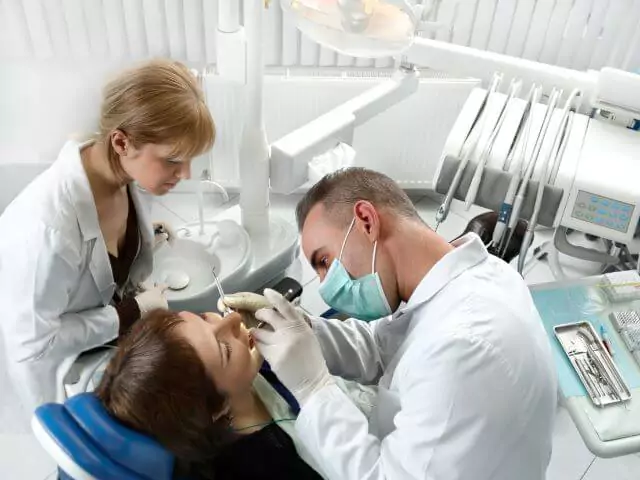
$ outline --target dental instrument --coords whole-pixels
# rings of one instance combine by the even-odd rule
[[[600,324],[600,335],[602,342],[609,354],[613,357],[614,354],[613,349],[611,345],[610,338],[607,330],[604,325]]]
[[[563,157],[565,152],[572,127],[573,123],[573,117],[576,111],[570,111],[565,120],[564,124],[561,126],[562,130],[562,138],[559,149],[556,153],[551,171],[549,178],[549,184],[555,185],[561,163]]]
[[[562,125],[565,123],[574,100],[582,94],[578,89],[574,89],[569,95],[563,108],[559,125],[551,150],[545,158],[542,166],[538,184],[533,212],[528,223],[521,247],[518,262],[518,272],[523,272],[527,252],[531,244],[534,230],[536,228],[546,185],[549,183],[549,168],[552,157],[557,158],[557,153],[560,149],[560,146],[563,133]],[[558,101],[561,95],[561,91],[557,97]]]
[[[524,112],[505,165],[503,170],[510,171],[513,156],[517,158],[517,160],[507,192],[500,208],[497,222],[492,237],[491,246],[496,253],[500,251],[505,233],[510,220],[514,200],[521,180],[523,175],[524,161],[530,133],[532,121],[532,112],[533,106],[537,104],[541,95],[541,90],[537,85],[533,84],[530,90]]]
[[[466,150],[464,143],[461,149],[461,159],[448,191],[443,202],[436,213],[436,224],[434,229],[437,233],[440,224],[445,221],[449,213],[450,207],[467,165],[476,148],[481,135],[484,130],[488,115],[486,111],[487,106],[492,96],[498,89],[503,77],[501,75],[495,74],[491,84],[469,132],[467,138],[470,142]],[[478,129],[475,136],[473,136],[476,125]]]
[[[632,394],[611,356],[597,334],[591,323],[585,321],[570,324],[558,325],[554,327],[555,335],[586,391],[590,399],[595,406],[602,408],[611,405],[624,404],[631,399]]]
[[[537,164],[539,156],[553,112],[555,108],[559,94],[558,90],[554,87],[550,95],[547,107],[540,132],[538,133],[532,154],[521,182],[515,200],[513,209],[509,223],[509,232],[507,235],[507,240],[503,247],[503,253],[511,241],[515,228],[520,217],[521,211],[530,181],[533,175],[533,172]]]
[[[217,275],[214,267],[213,269],[212,267],[212,276],[213,274],[215,284],[218,291],[219,297],[220,298],[224,299],[225,298],[225,294],[220,281]],[[234,310],[223,304],[224,308],[222,312],[224,317],[234,312]]]
[[[512,80],[505,102],[501,110],[497,121],[478,159],[476,167],[465,201],[465,207],[468,212],[475,201],[482,178],[483,171],[494,144],[496,138],[499,133],[502,126],[511,101],[517,96],[522,85],[522,80]]]
[[[526,129],[524,128],[529,125],[529,120],[531,117],[531,109],[535,103],[537,88],[536,84],[533,84],[530,89],[528,94],[527,94],[525,107],[514,136],[504,163],[503,164],[502,169],[507,172],[511,171],[511,166],[517,150],[517,147],[522,140],[523,133]],[[519,161],[523,158],[520,154]]]

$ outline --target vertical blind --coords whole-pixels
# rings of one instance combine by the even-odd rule
[[[167,56],[194,64],[214,64],[216,60],[216,36],[218,0],[0,0],[0,57],[37,60],[74,59],[136,60],[153,56]],[[609,66],[632,71],[640,71],[640,0],[419,0],[429,13],[429,20],[442,23],[444,27],[431,34],[431,38],[581,70]],[[278,0],[272,0],[265,14],[264,50],[267,64],[275,66],[338,67],[387,67],[392,65],[391,59],[372,60],[351,58],[323,48],[301,35],[282,11]]]

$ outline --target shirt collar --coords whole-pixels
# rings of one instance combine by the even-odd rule
[[[436,263],[432,269],[425,275],[408,301],[396,314],[400,316],[431,300],[436,294],[457,277],[466,271],[484,261],[490,256],[478,234],[469,233],[451,243],[454,248]]]

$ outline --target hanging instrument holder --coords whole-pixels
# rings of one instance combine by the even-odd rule
[[[499,168],[485,167],[482,180],[474,204],[495,211],[500,211],[503,202],[512,177],[511,173],[506,172]],[[548,227],[554,227],[555,219],[562,203],[564,191],[561,187],[545,186],[543,201],[538,220],[538,224]],[[435,184],[435,192],[446,195],[455,175],[460,159],[454,156],[447,155],[443,160],[439,175]],[[474,174],[476,164],[470,161],[463,173],[459,186],[454,195],[455,199],[464,201],[471,184]],[[531,179],[520,214],[520,219],[529,220],[533,212],[537,189],[538,181]]]

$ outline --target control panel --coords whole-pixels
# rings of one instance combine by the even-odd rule
[[[628,231],[631,219],[634,212],[634,205],[616,200],[582,190],[579,190],[575,200],[573,210],[571,216],[576,219],[603,227],[608,228],[624,233]]]

